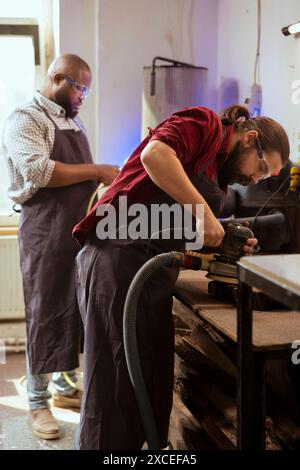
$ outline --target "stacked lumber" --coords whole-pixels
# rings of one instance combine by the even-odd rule
[[[175,327],[175,362],[174,403],[171,417],[170,440],[174,449],[207,450],[217,449],[228,450],[236,449],[237,441],[236,392],[236,345],[222,335],[181,301],[174,299],[173,306],[173,315]],[[267,410],[266,429],[266,449],[273,450],[299,448],[300,440],[300,427],[287,412],[270,383],[267,390],[270,405]],[[273,367],[278,368],[278,361],[274,361]],[[270,379],[273,375],[269,373]]]

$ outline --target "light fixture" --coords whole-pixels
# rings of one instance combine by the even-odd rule
[[[300,21],[298,21],[298,22],[282,28],[281,30],[284,35],[287,36],[293,34],[295,34],[300,33]]]

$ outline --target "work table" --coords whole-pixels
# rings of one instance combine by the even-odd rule
[[[209,279],[205,277],[206,273],[202,271],[181,270],[176,285],[176,291],[174,297],[173,312],[176,318],[181,318],[190,329],[190,333],[178,339],[181,344],[191,346],[209,361],[219,365],[234,381],[237,393],[235,399],[219,398],[223,394],[213,386],[216,401],[221,403],[219,409],[223,414],[233,416],[232,425],[236,429],[237,439],[231,435],[229,441],[227,428],[221,424],[223,434],[218,437],[218,447],[230,449],[233,442],[235,448],[241,448],[241,442],[246,442],[245,448],[264,448],[265,444],[265,364],[267,359],[282,358],[290,358],[293,352],[291,346],[295,339],[300,338],[300,312],[286,309],[267,311],[254,311],[252,320],[252,338],[251,352],[247,351],[247,356],[252,356],[251,369],[241,368],[241,361],[239,355],[241,348],[239,344],[237,305],[230,304],[213,298],[208,292]],[[254,442],[246,435],[246,441],[241,439],[240,413],[244,413],[243,427],[247,430],[249,420],[250,434],[256,436]],[[222,337],[233,346],[235,353],[228,358],[222,349]],[[241,389],[249,390],[247,406],[247,411],[241,411]],[[220,334],[221,340],[218,346],[218,339],[215,345],[208,336],[207,330],[212,336]],[[199,377],[200,388],[212,386],[205,384],[202,371]],[[267,437],[267,448],[280,448],[271,442],[270,437]],[[254,422],[250,423],[251,419],[252,408],[258,412]],[[218,434],[216,429],[210,432],[212,436]],[[230,403],[229,412],[227,404],[224,411],[224,403]],[[236,416],[236,405],[238,412],[238,420]],[[274,275],[280,274],[278,269]],[[252,260],[248,257],[242,260]],[[214,417],[210,423],[213,426]],[[217,348],[221,345],[220,353]]]

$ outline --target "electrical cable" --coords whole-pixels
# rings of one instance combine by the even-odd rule
[[[105,186],[104,183],[101,182],[93,193],[89,201],[87,208],[86,215],[88,215],[93,205],[95,199],[98,194],[98,191],[104,187]]]
[[[255,62],[254,69],[254,84],[259,84],[260,82],[260,54],[261,34],[261,0],[257,0],[257,45]]]
[[[260,82],[260,58],[261,36],[261,0],[257,0],[257,42],[253,73],[253,79],[251,88],[250,97],[245,99],[245,103],[247,104],[249,112],[252,117],[260,116],[261,112],[262,102],[262,88]]]
[[[72,381],[67,372],[62,372],[63,377],[66,382],[73,388],[77,390],[79,390],[79,389],[76,383]],[[26,391],[27,391],[27,385],[26,387],[27,380],[27,376],[25,375],[19,379],[19,383],[22,389]]]
[[[27,376],[25,375],[23,376],[19,379],[19,383],[21,387],[24,391],[27,391]]]
[[[77,390],[78,390],[77,384],[71,380],[71,379],[67,373],[68,372],[62,372],[63,377],[68,384],[69,385],[73,388]]]
[[[266,206],[273,198],[282,188],[290,178],[290,175],[288,175],[282,182],[276,190],[264,203],[260,208],[254,217],[254,218],[250,227],[251,229],[252,231],[257,218],[262,211]]]
[[[86,214],[87,216],[92,208],[94,201],[98,194],[99,190],[105,187],[107,185],[102,182],[97,186],[96,190],[93,193],[89,201],[86,212]],[[121,171],[121,167],[119,167],[119,171]]]

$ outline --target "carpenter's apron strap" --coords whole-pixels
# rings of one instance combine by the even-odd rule
[[[36,98],[33,99],[37,106],[44,111],[46,115],[53,124],[56,130],[60,130],[59,128],[53,119],[50,115],[48,111],[41,105],[40,104]],[[79,129],[79,130],[75,132],[82,132],[82,130],[80,126],[73,120],[73,121]],[[75,131],[74,129],[70,129],[70,130],[74,130]]]
[[[53,124],[55,128],[55,129],[59,130],[58,126],[57,125],[53,119],[51,117],[46,109],[41,105],[40,104],[36,98],[33,99],[33,100],[39,108],[43,110],[43,111],[49,119]]]

